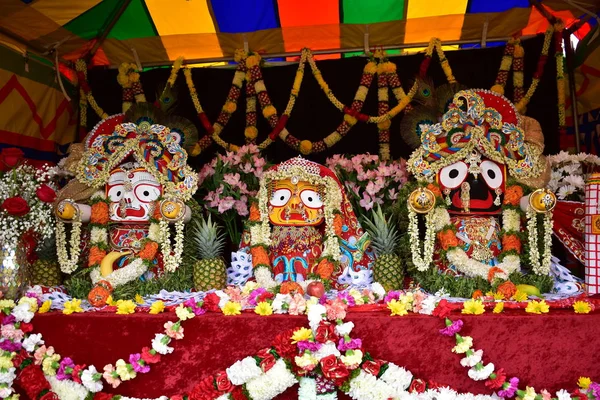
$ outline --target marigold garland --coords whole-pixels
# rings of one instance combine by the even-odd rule
[[[76,68],[78,79],[80,86],[80,91],[82,91],[86,98],[87,102],[101,119],[105,119],[108,118],[108,114],[97,104],[95,99],[92,94],[91,89],[87,81],[87,66],[84,60],[80,59],[76,61]],[[80,100],[80,106],[82,103]],[[87,119],[87,113],[86,115],[86,121]]]
[[[122,109],[124,114],[133,104],[134,100],[139,103],[144,103],[146,100],[140,81],[140,74],[135,63],[122,63],[118,69],[119,72],[117,78],[118,83],[120,84],[123,90],[123,102]]]
[[[525,94],[524,89],[524,49],[519,39],[515,44],[513,63],[513,103],[518,103],[522,99]]]
[[[566,127],[565,96],[564,62],[563,43],[563,36],[564,24],[560,20],[555,25],[554,42],[555,40],[555,52],[557,76],[557,87],[558,107],[559,131],[564,134]]]
[[[498,73],[496,78],[495,83],[492,87],[491,90],[499,94],[504,95],[505,86],[508,81],[508,77],[509,71],[513,62],[516,42],[520,39],[511,38],[506,45],[504,51],[503,57],[502,57]]]

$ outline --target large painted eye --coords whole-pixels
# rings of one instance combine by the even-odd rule
[[[271,198],[270,203],[272,206],[279,207],[284,206],[289,200],[291,196],[291,191],[288,189],[277,189],[279,190],[275,190]]]
[[[464,181],[467,176],[468,172],[468,168],[466,164],[461,161],[443,168],[440,172],[440,182],[445,188],[453,189],[457,187]]]
[[[123,196],[124,192],[124,186],[121,184],[113,186],[109,189],[107,196],[111,202],[116,202],[120,201]]]
[[[160,195],[160,190],[157,186],[142,184],[135,187],[135,194],[138,199],[143,202],[150,202],[156,200]]]
[[[319,208],[323,206],[323,203],[318,193],[312,190],[303,190],[300,195],[300,197],[302,201],[307,207],[312,208]]]
[[[503,173],[501,167],[497,164],[489,160],[485,160],[480,165],[483,177],[488,186],[492,189],[497,189],[502,185],[503,181]]]

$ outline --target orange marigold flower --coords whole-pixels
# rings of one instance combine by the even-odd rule
[[[494,278],[497,273],[504,273],[504,271],[500,268],[496,267],[492,267],[488,272],[488,279],[486,279],[490,282],[492,282]]]
[[[95,246],[93,246],[90,250],[88,260],[88,266],[92,266],[100,264],[102,260],[106,255],[106,251],[102,250],[99,248]]]
[[[437,198],[438,197],[442,197],[442,193],[438,185],[431,183],[430,182],[427,186],[427,189],[431,190]]]
[[[505,299],[509,299],[515,294],[517,290],[515,284],[510,281],[506,281],[498,286],[497,288],[497,292],[501,293],[504,297]]]
[[[269,256],[266,249],[264,247],[260,246],[253,246],[250,251],[252,256],[253,267],[254,266],[264,265],[268,266],[270,265],[270,261]]]
[[[513,250],[517,252],[517,253],[521,253],[521,242],[519,238],[515,235],[506,235],[502,238],[502,242],[503,250],[506,251]]]
[[[334,218],[333,225],[334,231],[337,236],[340,236],[342,233],[343,222],[342,217],[340,214],[336,214]]]
[[[333,273],[334,269],[334,265],[330,260],[326,259],[322,259],[317,266],[315,272],[317,274],[323,279],[330,279]]]
[[[280,288],[279,292],[282,294],[286,294],[291,293],[291,294],[298,293],[303,295],[304,291],[300,285],[296,282],[290,281],[285,281],[287,282],[283,282]]]
[[[437,233],[437,238],[443,250],[447,250],[453,247],[457,247],[459,243],[455,233],[451,230],[450,229],[446,229]]]
[[[105,286],[101,284],[102,281],[96,284],[88,294],[88,300],[92,306],[96,307],[100,307],[105,305],[108,298],[111,294],[111,288]]]
[[[523,190],[521,186],[517,185],[513,185],[508,187],[505,192],[504,199],[504,204],[507,205],[517,206],[520,204],[520,200],[523,196]]]
[[[144,246],[142,250],[139,253],[139,257],[145,260],[153,260],[155,257],[158,250],[158,243],[157,243],[153,241],[148,241]]]
[[[107,203],[103,202],[99,202],[92,205],[91,209],[91,213],[90,222],[92,223],[104,225],[108,223],[109,219],[109,208]]]
[[[477,299],[483,297],[483,294],[481,290],[477,289],[472,293],[472,297],[473,299]]]
[[[160,209],[160,203],[155,201],[152,216],[152,218],[156,220],[160,220],[162,217],[162,215]]]
[[[249,221],[256,222],[260,221],[261,217],[260,211],[257,204],[256,203],[252,203],[250,207]]]

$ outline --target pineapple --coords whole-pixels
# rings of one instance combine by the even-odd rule
[[[221,254],[223,250],[225,242],[224,233],[220,232],[220,228],[211,219],[210,214],[208,220],[202,219],[194,221],[192,228],[192,237],[197,249],[198,259],[195,264],[193,270],[193,279],[196,290],[201,291],[207,291],[211,289],[221,289],[225,287],[226,283],[226,266]]]
[[[384,216],[379,205],[372,213],[372,220],[364,217],[364,224],[371,238],[371,244],[377,256],[374,268],[374,280],[380,283],[386,291],[397,289],[403,287],[403,276],[400,259],[396,252],[396,248],[399,240],[399,236],[397,228],[390,220]]]
[[[51,286],[58,286],[62,283],[61,274],[56,251],[56,238],[54,234],[51,237],[39,243],[36,251],[38,258],[31,267],[31,285]]]

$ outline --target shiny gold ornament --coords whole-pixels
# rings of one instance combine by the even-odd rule
[[[435,197],[434,193],[430,190],[426,188],[420,187],[422,188],[415,189],[410,195],[408,199],[408,205],[410,209],[417,213],[424,214],[428,213],[432,210],[435,205]]]
[[[553,210],[556,205],[557,199],[554,193],[548,189],[537,189],[530,195],[529,199],[529,203],[532,209],[538,213],[545,213]]]
[[[177,221],[181,220],[184,216],[185,212],[185,205],[182,200],[176,199],[169,199],[160,201],[160,210],[161,214],[166,220],[171,221]]]

